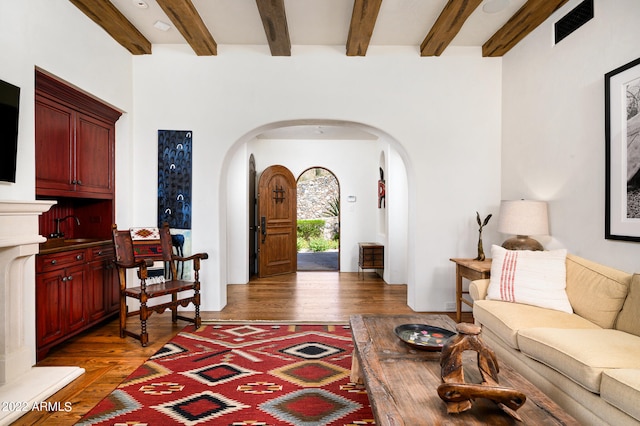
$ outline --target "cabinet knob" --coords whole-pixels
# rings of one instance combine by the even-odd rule
[[[103,256],[103,250],[102,252],[101,250],[97,252],[97,255],[101,256],[102,254]]]
[[[67,277],[68,281],[72,281],[73,280],[73,276],[69,276]]]
[[[56,265],[57,264],[57,260],[53,259],[53,261],[52,259],[50,263],[53,265]]]
[[[77,260],[82,260],[83,256],[82,254],[78,254],[76,257]]]
[[[62,281],[65,282],[67,281],[67,277],[65,276],[66,277],[62,277]]]
[[[81,180],[77,180],[77,182],[75,182],[79,185],[82,185],[82,181]]]

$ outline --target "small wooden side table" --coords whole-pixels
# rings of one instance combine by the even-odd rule
[[[382,244],[370,242],[359,242],[359,259],[358,264],[359,268],[358,272],[363,271],[363,280],[364,278],[364,269],[384,269],[384,247]]]
[[[481,279],[485,279],[490,277],[491,263],[491,259],[486,259],[483,261],[465,258],[451,258],[450,260],[456,263],[456,319],[458,323],[461,322],[462,310],[462,302],[472,307],[474,303],[463,297],[464,294],[468,294],[468,291],[463,291],[462,280],[464,277],[470,281]]]

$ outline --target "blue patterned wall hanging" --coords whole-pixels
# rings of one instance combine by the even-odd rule
[[[158,226],[167,221],[171,229],[181,229],[186,230],[191,229],[192,203],[192,131],[158,130]]]

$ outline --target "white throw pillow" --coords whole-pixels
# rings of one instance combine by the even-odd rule
[[[550,309],[573,313],[571,306],[566,293],[566,257],[567,251],[563,249],[546,251],[508,250],[493,244],[490,284],[488,288],[487,299],[527,304]]]

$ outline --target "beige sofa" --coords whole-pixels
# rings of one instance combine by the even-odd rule
[[[494,350],[499,362],[508,363],[584,425],[640,425],[640,274],[633,275],[569,254],[566,259],[566,290],[573,314],[524,304],[485,299],[490,280],[473,281],[470,285],[470,294],[474,301],[473,310],[474,320],[483,327],[482,338]]]

